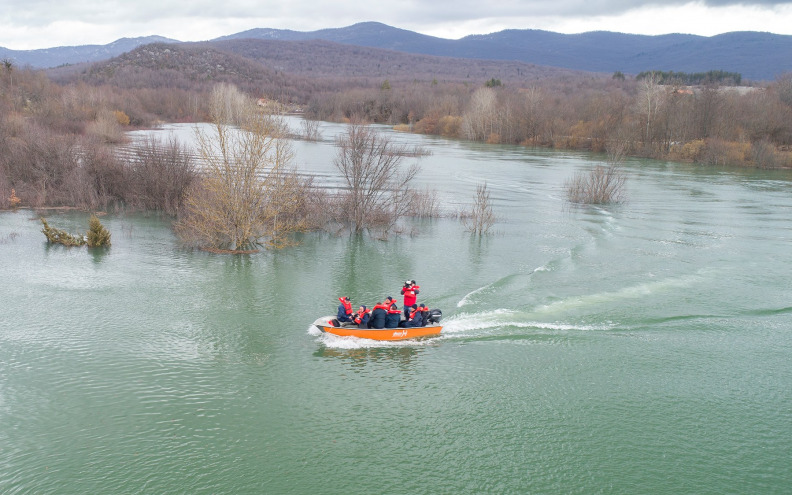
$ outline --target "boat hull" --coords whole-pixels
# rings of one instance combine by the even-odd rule
[[[323,324],[315,324],[323,332],[339,336],[351,336],[361,338],[384,341],[391,341],[413,339],[439,335],[442,329],[441,325],[407,328],[367,329],[362,329],[355,327],[339,327]]]

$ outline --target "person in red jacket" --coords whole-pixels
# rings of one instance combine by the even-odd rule
[[[415,280],[407,280],[402,288],[401,293],[404,297],[404,303],[403,301],[405,319],[409,318],[410,309],[416,302],[420,287],[416,284]]]
[[[358,328],[363,329],[367,329],[370,317],[370,312],[365,305],[361,305],[357,313],[353,318],[353,322],[358,325]]]
[[[410,328],[411,327],[419,327],[424,326],[423,315],[421,309],[417,304],[413,304],[413,306],[409,307],[409,314],[406,320],[401,323],[400,327]]]
[[[345,323],[351,323],[354,312],[353,311],[350,298],[347,296],[343,297],[338,297],[340,303],[341,303],[338,307],[337,315],[335,319],[329,321],[330,324],[337,327],[341,326]]]

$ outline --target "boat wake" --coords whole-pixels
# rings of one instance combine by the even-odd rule
[[[471,313],[464,313],[452,316],[444,321],[442,338],[456,338],[480,335],[507,334],[517,331],[523,332],[527,329],[543,333],[563,331],[596,331],[609,330],[615,327],[614,323],[594,324],[578,324],[559,321],[554,322],[542,321],[537,313],[524,311],[505,309]]]
[[[539,272],[548,272],[553,270],[552,262],[535,268],[531,271],[527,273],[519,273],[511,274],[474,290],[463,296],[461,300],[457,302],[456,306],[460,308],[477,302],[481,299],[485,298],[484,296],[505,290],[511,285],[517,285],[519,290],[523,289],[525,284],[527,284],[531,276]]]

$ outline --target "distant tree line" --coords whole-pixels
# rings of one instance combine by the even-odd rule
[[[792,167],[789,150],[792,145],[792,75],[787,74],[764,86],[742,87],[708,84],[680,90],[678,86],[661,84],[657,77],[629,78],[584,77],[546,80],[525,86],[504,83],[500,86],[485,85],[486,79],[476,86],[455,83],[435,84],[419,81],[397,85],[391,81],[391,90],[383,91],[378,88],[345,90],[312,96],[305,113],[315,119],[345,121],[352,115],[363,115],[369,120],[393,125],[400,130],[494,143],[586,150],[604,152],[610,143],[623,143],[626,155],[717,165],[744,166],[763,168]]]
[[[709,70],[711,71],[696,73],[690,73],[670,71],[644,71],[636,75],[636,80],[642,80],[651,77],[659,84],[668,85],[710,85],[715,84],[733,86],[739,86],[742,81],[742,76],[740,73],[717,70]]]

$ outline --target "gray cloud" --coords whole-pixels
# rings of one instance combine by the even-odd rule
[[[226,0],[163,1],[141,0],[134,1],[106,0],[102,2],[91,0],[65,0],[59,3],[48,0],[26,0],[24,8],[5,0],[0,3],[0,22],[13,24],[44,25],[60,20],[67,20],[94,23],[118,21],[135,22],[182,18],[270,18],[274,19],[305,18],[308,22],[338,25],[337,20],[347,19],[366,20],[380,20],[387,23],[398,21],[420,22],[441,20],[445,21],[454,20],[460,21],[485,18],[545,16],[574,17],[585,15],[613,15],[648,6],[685,5],[683,0],[660,1],[602,0],[561,0],[550,2],[543,0],[503,0],[491,3],[478,0],[438,1],[433,2],[409,0],[390,2],[378,2],[351,0],[298,0],[284,1]],[[758,0],[704,0],[704,5],[716,7],[751,5],[766,7],[790,5],[792,1]]]

